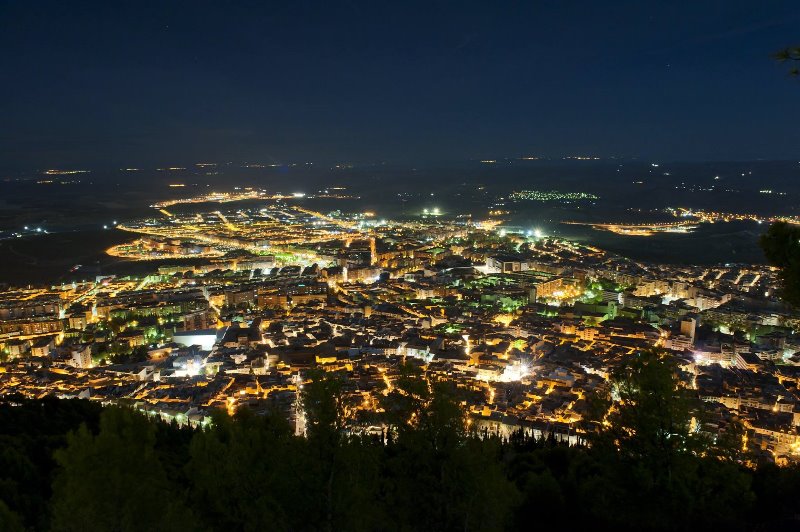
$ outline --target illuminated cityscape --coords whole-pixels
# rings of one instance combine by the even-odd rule
[[[5,360],[0,378],[0,393],[36,398],[51,395],[133,405],[138,409],[193,425],[207,423],[212,409],[265,409],[278,402],[296,425],[297,381],[311,366],[348,373],[348,431],[382,434],[386,429],[379,421],[379,396],[389,390],[403,362],[421,366],[428,375],[473,392],[466,407],[472,425],[507,437],[520,428],[536,436],[552,434],[576,444],[586,437],[587,395],[605,387],[617,367],[641,349],[664,348],[679,361],[686,383],[726,419],[734,415],[746,423],[749,447],[780,463],[800,459],[796,395],[782,383],[795,379],[800,346],[793,333],[800,324],[798,316],[776,299],[777,273],[771,267],[738,265],[702,267],[649,264],[532,230],[515,230],[485,221],[440,214],[437,207],[405,221],[383,220],[365,212],[323,214],[301,206],[306,194],[273,194],[252,190],[232,194],[216,193],[153,204],[153,217],[117,224],[116,230],[131,233],[131,242],[108,248],[107,254],[153,263],[146,275],[100,276],[91,281],[4,291],[0,320]],[[159,261],[188,258],[205,260],[185,265],[159,265]],[[190,213],[174,214],[167,209],[182,205],[198,206]],[[254,206],[237,208],[236,202],[258,201]]]
[[[0,531],[195,531],[498,532],[546,529],[674,532],[800,530],[800,136],[798,105],[800,4],[796,2],[693,2],[364,2],[61,2],[0,2],[0,66],[8,78],[0,93]]]

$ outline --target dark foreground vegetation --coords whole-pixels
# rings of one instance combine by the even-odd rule
[[[549,439],[533,440],[518,434],[506,441],[470,432],[455,391],[409,370],[381,405],[393,435],[385,440],[345,435],[342,424],[347,414],[337,376],[318,374],[305,391],[308,438],[296,437],[280,416],[257,416],[242,410],[232,418],[221,412],[206,430],[190,430],[155,422],[125,407],[104,408],[85,401],[8,399],[0,407],[0,530],[138,531],[149,530],[428,530],[432,531],[564,529],[621,530],[789,530],[798,527],[800,469],[764,464],[746,468],[740,455],[741,437],[733,431],[715,441],[691,429],[692,399],[680,385],[669,362],[653,353],[637,357],[615,377],[620,401],[609,412],[608,399],[596,398],[600,429],[591,438],[591,446],[569,447]]]

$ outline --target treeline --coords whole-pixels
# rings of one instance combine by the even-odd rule
[[[692,428],[693,399],[681,386],[667,360],[652,352],[635,358],[615,376],[615,407],[609,410],[609,397],[595,398],[599,426],[590,446],[569,447],[551,439],[535,440],[517,433],[507,441],[470,432],[458,391],[444,383],[432,382],[409,366],[382,401],[383,421],[393,428],[387,438],[349,436],[344,426],[350,412],[337,374],[312,374],[303,391],[307,437],[297,437],[280,415],[258,416],[244,409],[231,418],[221,411],[206,430],[189,430],[151,420],[126,407],[101,408],[85,401],[11,400],[0,406],[0,530],[136,531],[149,530],[407,530],[412,531],[565,529],[668,530],[784,530],[797,528],[800,469],[763,464],[751,469],[742,465],[740,434],[713,440]]]

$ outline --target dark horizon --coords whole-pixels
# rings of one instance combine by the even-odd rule
[[[0,88],[0,113],[5,119],[0,141],[0,170],[143,167],[223,161],[424,164],[506,157],[578,155],[672,161],[793,160],[800,156],[796,101],[800,86],[770,55],[799,41],[800,6],[787,1],[732,5],[728,2],[700,2],[687,7],[668,3],[534,3],[500,7],[476,3],[380,4],[352,1],[337,6],[312,2],[223,7],[207,3],[110,5],[92,2],[79,7],[56,2],[4,3],[0,6],[0,66],[10,77]]]
[[[330,172],[351,172],[344,175],[343,184],[358,185],[350,173],[375,168],[398,172],[415,171],[433,172],[440,170],[449,172],[441,176],[444,183],[459,179],[448,173],[462,169],[472,172],[482,169],[487,172],[494,168],[516,168],[521,171],[527,164],[529,169],[544,169],[556,167],[583,168],[601,168],[610,165],[649,168],[654,162],[660,167],[689,167],[727,165],[768,164],[786,165],[782,174],[794,170],[794,165],[800,163],[797,158],[685,159],[674,160],[640,157],[594,157],[584,160],[568,155],[558,156],[539,156],[535,159],[507,156],[495,157],[490,160],[474,158],[456,159],[434,159],[422,161],[374,161],[334,160],[282,161],[245,160],[221,161],[205,160],[201,161],[173,160],[139,166],[108,163],[82,164],[17,168],[0,168],[0,180],[39,179],[47,175],[67,180],[70,176],[86,181],[96,177],[117,173],[152,178],[161,174],[165,177],[192,174],[208,177],[214,175],[203,171],[233,172],[256,170],[264,172],[284,172],[292,169],[321,177]],[[270,175],[261,173],[250,177],[260,179]],[[674,175],[675,180],[685,179],[680,175]],[[236,186],[237,182],[230,182],[230,187]],[[228,185],[220,184],[222,190]],[[51,171],[64,172],[47,174]]]

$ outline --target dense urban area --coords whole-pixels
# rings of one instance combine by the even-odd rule
[[[38,399],[48,395],[130,405],[181,424],[203,425],[214,408],[281,409],[298,434],[305,432],[303,409],[296,396],[310,367],[347,373],[347,428],[355,433],[384,434],[379,398],[389,392],[405,363],[421,368],[429,379],[450,382],[468,393],[464,406],[475,429],[506,436],[520,429],[535,436],[552,434],[569,443],[582,442],[587,430],[587,395],[609,388],[609,376],[637,351],[656,348],[667,351],[679,366],[681,381],[704,401],[706,417],[698,429],[718,436],[734,418],[747,427],[741,443],[756,456],[784,463],[800,458],[798,388],[800,343],[794,334],[799,317],[776,297],[776,272],[768,266],[681,267],[634,262],[593,247],[541,235],[541,231],[505,228],[497,221],[442,216],[437,209],[401,223],[375,219],[371,213],[319,213],[291,204],[291,196],[269,196],[258,208],[176,215],[167,210],[178,201],[154,205],[160,216],[117,226],[137,237],[108,251],[142,260],[154,260],[151,274],[132,277],[103,276],[87,281],[36,287],[7,287],[0,295],[0,345],[3,355],[0,392]],[[185,202],[224,202],[265,197],[263,193],[251,192],[212,194]],[[196,266],[159,266],[155,259],[207,257],[211,260]]]
[[[697,456],[724,453],[735,467],[794,466],[800,458],[800,394],[800,341],[795,334],[800,318],[779,296],[779,270],[765,265],[723,264],[711,267],[650,264],[503,222],[503,205],[494,205],[484,220],[448,214],[433,206],[398,221],[379,219],[372,213],[318,212],[303,206],[304,194],[274,194],[249,189],[154,203],[151,217],[117,223],[108,229],[130,233],[130,241],[108,248],[107,254],[149,264],[149,273],[129,276],[101,275],[91,279],[40,286],[4,286],[0,296],[0,394],[23,415],[33,400],[76,399],[81,406],[48,406],[52,409],[77,409],[98,423],[93,404],[108,407],[99,425],[137,428],[132,412],[166,422],[175,439],[210,432],[225,441],[235,437],[214,432],[236,430],[220,415],[227,415],[271,433],[257,418],[280,424],[286,436],[316,442],[330,427],[340,446],[369,441],[388,444],[436,417],[437,400],[453,405],[450,414],[463,421],[461,435],[485,446],[497,441],[503,455],[603,447],[602,433],[611,448],[624,448],[624,434],[613,436],[627,405],[642,408],[646,400],[632,396],[644,385],[625,381],[665,368],[666,388],[655,408],[676,416],[662,435]],[[436,514],[423,529],[465,528],[463,519],[475,519],[477,529],[501,528],[509,523],[506,508],[518,507],[512,486],[501,483],[493,497],[505,497],[505,504],[481,514]],[[594,508],[580,518],[635,527],[651,513],[599,515]],[[322,513],[308,528],[352,526],[351,516]],[[343,187],[318,191],[318,197],[353,199]],[[213,526],[242,524],[233,517],[210,516]],[[72,511],[55,505],[55,522],[69,522]],[[549,494],[565,509],[566,487]],[[282,527],[304,528],[285,515]],[[671,408],[685,409],[685,427]],[[692,450],[689,443],[703,440],[704,447]]]

